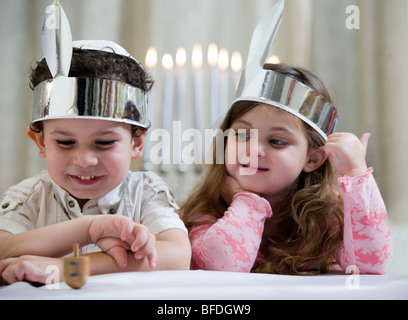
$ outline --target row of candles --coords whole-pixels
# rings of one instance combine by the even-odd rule
[[[187,52],[185,48],[179,48],[176,53],[175,58],[169,53],[164,54],[159,62],[157,50],[153,47],[149,48],[146,55],[145,64],[148,71],[153,77],[156,83],[150,95],[150,106],[147,111],[147,117],[152,123],[152,129],[161,128],[172,134],[173,121],[179,121],[183,130],[194,128],[203,133],[206,128],[214,128],[225,114],[231,102],[238,84],[242,68],[242,58],[240,52],[233,52],[230,57],[227,49],[219,49],[215,43],[209,45],[207,53],[207,63],[205,65],[203,47],[199,44],[195,44],[192,49],[191,58],[191,64],[188,63]],[[147,139],[144,154],[145,167],[150,161],[150,151],[153,143]],[[162,90],[157,91],[158,87]],[[160,116],[156,117],[157,112]]]
[[[191,68],[187,61],[187,53],[186,49],[181,47],[177,51],[174,60],[171,54],[167,53],[162,56],[161,63],[162,70],[161,77],[157,78],[159,74],[158,69],[160,65],[157,51],[154,47],[149,48],[146,55],[145,64],[148,69],[155,79],[156,84],[161,84],[162,90],[161,108],[164,113],[169,115],[176,110],[176,118],[183,123],[188,121],[182,117],[186,115],[186,108],[192,108],[194,111],[195,127],[200,130],[205,127],[204,118],[204,112],[208,110],[209,120],[209,125],[213,126],[230,102],[230,99],[235,91],[238,82],[242,67],[242,60],[240,52],[233,52],[230,59],[227,49],[218,49],[217,45],[213,43],[209,45],[207,54],[209,75],[205,72],[204,56],[202,47],[199,43],[193,46],[191,58]],[[161,106],[154,105],[159,94],[153,90],[151,108],[156,109]],[[192,105],[186,101],[187,93],[193,91]],[[167,117],[166,119],[173,119],[173,117]]]
[[[148,119],[152,122],[152,126],[147,135],[143,159],[146,170],[154,170],[151,159],[151,150],[154,142],[150,141],[150,133],[156,129],[163,129],[172,137],[170,143],[174,140],[173,126],[175,121],[181,126],[176,131],[182,131],[193,128],[203,135],[206,128],[213,129],[218,127],[227,111],[235,95],[243,65],[241,54],[235,50],[230,57],[227,49],[218,49],[217,45],[213,43],[208,46],[207,57],[207,64],[204,63],[203,47],[199,44],[195,44],[192,49],[191,66],[188,62],[186,48],[178,48],[174,59],[170,53],[163,54],[161,61],[161,69],[157,51],[154,47],[148,49],[145,60],[145,66],[155,80],[155,85],[150,93],[147,114]],[[275,54],[267,59],[267,63],[280,63],[280,60]],[[171,166],[167,164],[161,166],[162,171],[168,171]],[[184,173],[188,168],[182,164],[178,169]],[[171,159],[171,155],[163,154],[162,158]],[[162,154],[171,150],[171,146],[162,151]]]

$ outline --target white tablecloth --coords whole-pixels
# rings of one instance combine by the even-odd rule
[[[396,277],[385,275],[328,275],[306,276],[294,276],[203,271],[161,271],[109,274],[89,277],[86,285],[78,290],[71,289],[64,282],[50,287],[45,286],[35,287],[30,284],[22,282],[0,287],[0,299],[117,299],[158,300],[248,300],[293,299],[408,299],[408,277]]]

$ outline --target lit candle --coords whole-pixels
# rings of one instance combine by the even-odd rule
[[[173,111],[173,103],[174,81],[174,76],[173,72],[174,64],[173,59],[171,55],[167,53],[163,56],[162,61],[162,65],[164,69],[163,95],[162,104],[162,128],[169,133],[170,138],[171,136],[172,129]],[[170,151],[172,148],[162,148],[162,156],[163,164],[161,167],[163,171],[169,171],[170,167],[171,152],[165,152],[166,150]]]
[[[266,61],[266,63],[273,64],[280,64],[281,62],[278,56],[276,55],[271,55]]]
[[[223,115],[226,109],[227,111],[229,107],[229,77],[228,73],[229,61],[228,51],[225,49],[220,49],[219,53],[218,66],[220,73],[219,77],[220,79],[220,95],[219,93],[220,99],[220,106],[219,108],[220,116],[224,116]]]
[[[152,47],[148,49],[145,60],[145,63],[147,70],[153,78],[154,79],[155,78],[157,62],[158,58],[157,56],[157,52],[155,48]],[[152,123],[153,126],[154,114],[154,87],[153,87],[150,92],[149,97],[149,103],[150,107],[147,111],[147,116],[148,118]]]
[[[242,68],[242,58],[240,53],[238,52],[233,52],[232,56],[231,57],[232,80],[233,85],[232,88],[232,95],[235,99],[235,96],[239,81]]]
[[[186,114],[185,97],[187,93],[187,76],[185,67],[186,59],[186,50],[183,48],[178,48],[176,55],[177,76],[176,74],[177,82],[177,98],[176,119],[182,121],[182,127],[186,125]]]
[[[150,73],[153,78],[155,78],[157,62],[157,52],[155,48],[152,47],[148,49],[145,60],[145,64],[148,72]],[[145,146],[143,156],[144,169],[148,171],[155,169],[152,163],[151,164],[150,154],[152,146],[150,139],[150,134],[151,130],[149,130],[146,136],[145,141]],[[154,94],[155,96],[155,86],[149,91],[149,104],[147,107],[146,114],[147,118],[151,123],[151,127],[153,130],[154,122],[154,116],[155,102],[154,104],[155,99]]]
[[[195,44],[193,48],[192,57],[192,65],[194,69],[194,116],[195,128],[199,130],[200,132],[204,132],[204,81],[202,65],[203,65],[203,57],[202,48],[200,44]]]
[[[173,131],[173,135],[176,137],[181,136],[186,128],[187,124],[187,110],[185,102],[187,91],[187,75],[185,67],[187,57],[185,48],[178,48],[176,55],[176,64],[177,68],[176,70],[177,74],[176,77],[177,83],[176,106],[176,120],[180,120],[180,126],[176,126],[177,129],[172,130],[182,130],[177,134]],[[185,172],[188,170],[188,166],[182,163],[182,149],[183,145],[182,141],[177,139],[173,139],[173,147],[174,151],[173,160],[175,164],[179,164],[178,168],[180,172]]]
[[[210,67],[210,113],[209,117],[210,121],[210,127],[216,127],[219,113],[218,111],[219,107],[218,103],[219,95],[218,87],[219,85],[219,81],[218,77],[219,77],[217,65],[218,61],[218,49],[216,44],[212,43],[208,49],[208,63]]]

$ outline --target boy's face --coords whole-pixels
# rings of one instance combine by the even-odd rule
[[[144,137],[133,137],[131,133],[131,125],[112,121],[81,119],[58,119],[44,121],[43,132],[35,134],[35,139],[40,151],[40,156],[46,158],[47,169],[52,180],[78,200],[87,200],[101,197],[119,185],[125,178],[130,167],[131,158],[136,159],[141,157],[144,145]]]

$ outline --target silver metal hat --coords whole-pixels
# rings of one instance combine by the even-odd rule
[[[138,88],[122,82],[103,79],[75,78],[68,77],[71,61],[73,47],[88,50],[106,51],[132,58],[142,67],[138,61],[134,58],[122,47],[111,41],[85,40],[72,42],[71,32],[68,20],[59,2],[55,0],[46,10],[46,15],[42,31],[42,45],[45,58],[53,79],[43,81],[34,88],[34,99],[32,119],[32,123],[50,119],[57,119],[72,118],[108,120],[127,123],[145,128],[149,127],[150,123],[146,117],[146,110],[148,102],[147,93]]]
[[[293,114],[314,128],[326,141],[328,136],[334,131],[338,117],[336,108],[321,95],[311,88],[293,78],[271,70],[263,69],[269,55],[272,45],[280,26],[282,20],[284,5],[284,0],[280,0],[262,19],[257,26],[253,34],[251,42],[246,66],[242,73],[237,91],[236,99],[234,100],[233,105],[237,102],[242,101],[253,101],[277,107]]]

